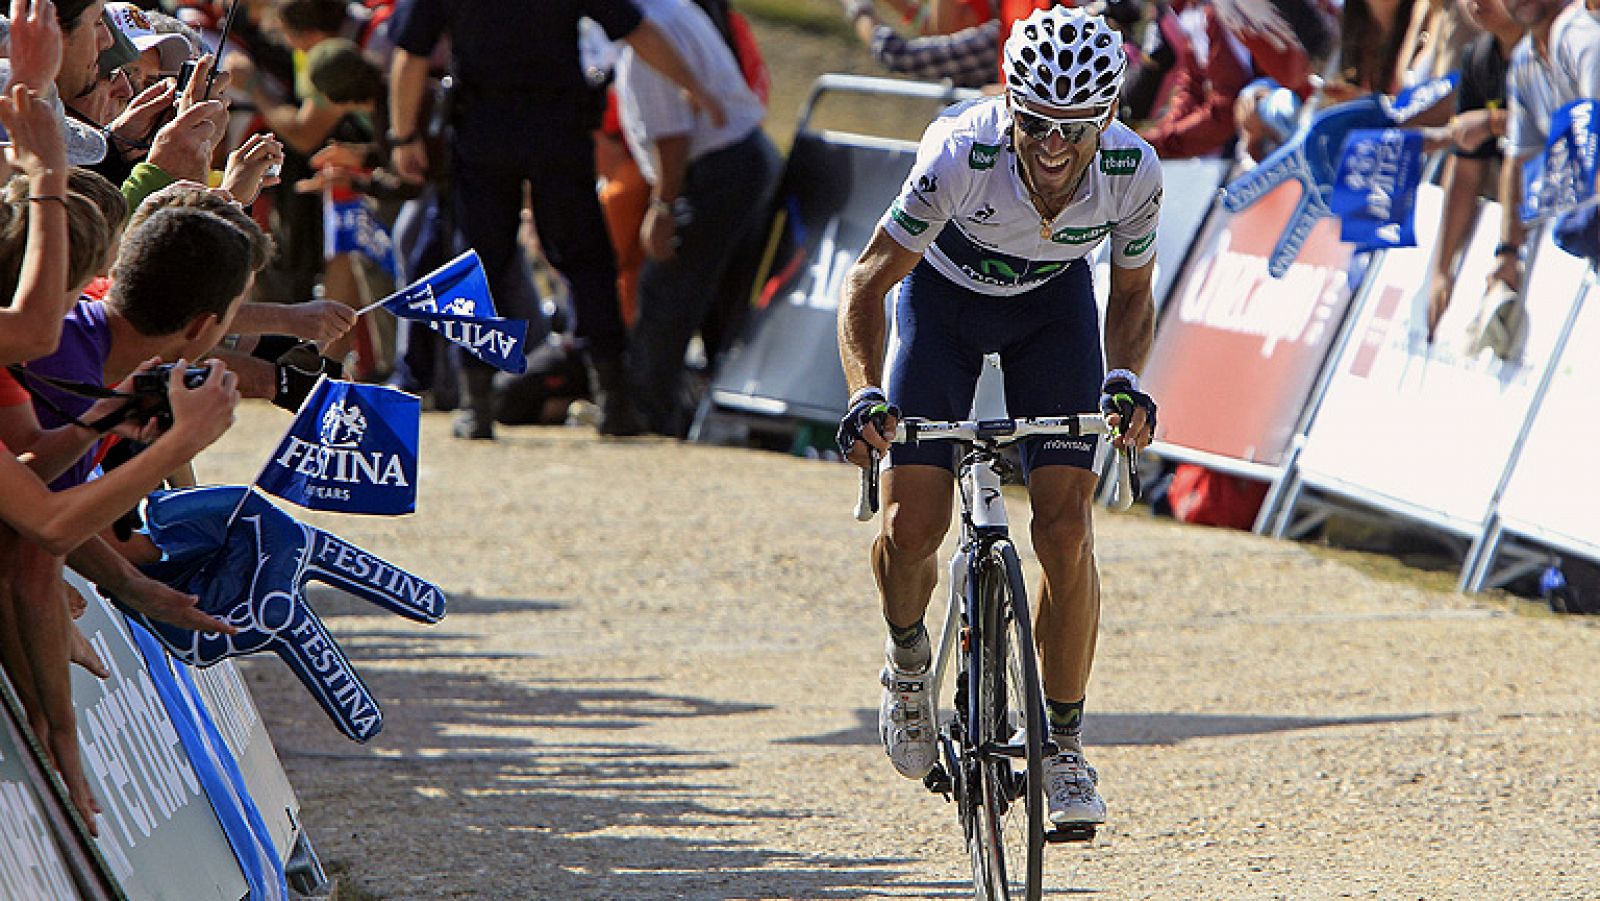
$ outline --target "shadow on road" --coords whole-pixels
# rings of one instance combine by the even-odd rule
[[[1354,726],[1407,722],[1429,718],[1429,714],[1409,714],[1342,717],[1300,717],[1170,713],[1126,714],[1093,712],[1086,719],[1085,739],[1089,745],[1172,745],[1188,739],[1262,734],[1340,726]],[[825,734],[788,739],[782,743],[826,746],[875,745],[879,743],[876,709],[858,709],[855,713],[858,724],[851,728]]]
[[[740,764],[691,745],[624,740],[631,731],[666,720],[721,717],[737,728],[738,717],[764,708],[702,698],[657,681],[621,679],[538,679],[517,674],[527,658],[476,652],[466,636],[419,632],[366,617],[340,622],[339,639],[384,709],[385,730],[368,745],[352,744],[337,733],[283,665],[271,657],[245,661],[246,676],[302,803],[301,818],[323,857],[359,889],[381,898],[657,899],[852,898],[966,898],[972,895],[966,883],[915,881],[922,863],[914,856],[889,858],[797,853],[759,839],[766,832],[780,837],[793,812],[741,789],[727,774]],[[365,609],[360,603],[323,598],[324,612],[334,616]],[[416,862],[412,866],[373,865],[375,855]],[[529,612],[522,603],[507,603],[518,613]]]

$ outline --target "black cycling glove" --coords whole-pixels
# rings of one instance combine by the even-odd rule
[[[889,417],[900,418],[901,412],[898,407],[890,404],[880,388],[870,386],[859,390],[852,396],[849,409],[841,420],[837,434],[837,441],[841,454],[847,457],[862,437],[865,425],[870,421],[881,430]]]
[[[1134,410],[1139,407],[1145,410],[1147,424],[1151,434],[1155,432],[1157,420],[1157,405],[1151,397],[1140,390],[1137,374],[1125,369],[1115,369],[1105,375],[1100,400],[1100,409],[1105,415],[1120,414],[1122,430],[1126,430],[1131,424]]]

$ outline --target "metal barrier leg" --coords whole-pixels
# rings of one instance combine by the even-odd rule
[[[304,901],[316,901],[333,898],[336,886],[328,877],[315,851],[308,832],[302,830],[296,841],[293,851],[285,866],[285,876],[292,895]]]

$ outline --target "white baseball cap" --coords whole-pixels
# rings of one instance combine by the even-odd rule
[[[115,25],[131,42],[140,53],[155,47],[160,53],[160,67],[163,72],[175,72],[191,55],[191,48],[187,40],[180,34],[156,32],[145,11],[131,3],[123,2],[107,3],[105,9]]]

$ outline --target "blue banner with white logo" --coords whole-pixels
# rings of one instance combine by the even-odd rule
[[[256,482],[261,489],[310,510],[382,515],[405,515],[415,511],[421,399],[394,388],[323,379],[314,388]]]
[[[1421,180],[1423,164],[1423,139],[1419,132],[1395,129],[1360,129],[1349,132],[1345,139],[1336,174],[1328,199],[1330,211],[1341,219],[1341,240],[1365,249],[1415,246],[1414,217],[1417,190]]]
[[[367,742],[381,731],[384,720],[377,700],[308,601],[306,592],[311,581],[331,585],[410,621],[432,624],[446,614],[446,596],[437,586],[333,534],[299,522],[254,491],[242,486],[220,486],[154,493],[144,507],[148,534],[163,554],[161,561],[143,566],[143,572],[168,585],[199,597],[199,608],[237,628],[234,635],[203,633],[153,620],[124,605],[123,611],[157,638],[171,655],[193,666],[207,667],[229,658],[271,651],[280,657],[341,732],[353,741]]]
[[[358,253],[367,257],[382,268],[393,278],[398,278],[399,269],[392,237],[370,208],[364,198],[358,196],[344,201],[336,201],[331,198],[324,198],[324,218],[325,256],[330,257],[344,253]]]
[[[522,320],[499,318],[496,314],[484,269],[476,251],[469,250],[381,302],[382,306],[398,317],[420,321],[481,360],[505,372],[524,373],[527,367],[525,351],[527,323]]]
[[[1397,125],[1403,125],[1413,118],[1425,112],[1450,97],[1456,89],[1460,80],[1460,72],[1453,72],[1438,78],[1404,89],[1392,98],[1380,95],[1380,102],[1393,123]]]
[[[1545,152],[1528,160],[1522,165],[1523,202],[1519,213],[1524,222],[1570,212],[1593,201],[1600,149],[1600,100],[1585,99],[1566,104],[1552,115]]]

